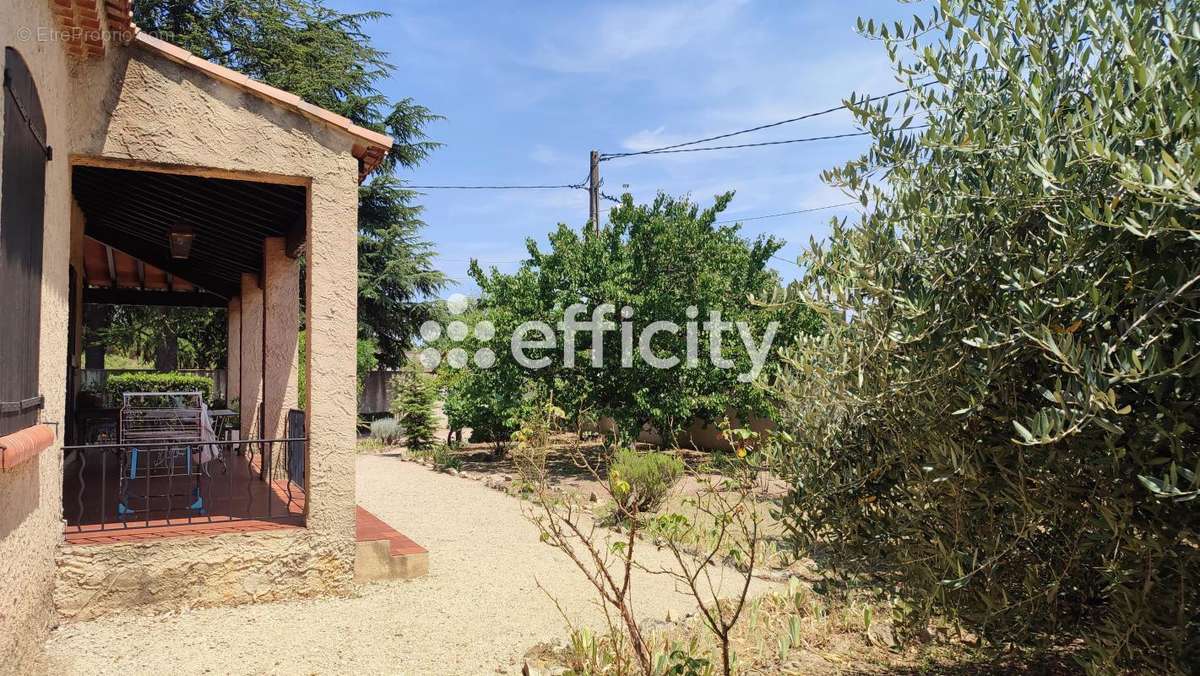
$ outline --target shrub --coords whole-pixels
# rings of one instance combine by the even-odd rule
[[[510,379],[516,374],[510,369],[480,369],[469,368],[454,371],[448,378],[447,392],[444,410],[451,429],[471,428],[470,441],[491,443],[496,456],[502,456],[517,427],[517,420],[524,406],[520,384]]]
[[[879,575],[914,631],[936,613],[953,617],[995,643],[1088,640],[1093,671],[1179,671],[1200,663],[1200,560],[1197,468],[1200,464],[1200,350],[1197,345],[1200,281],[1200,120],[1194,113],[1200,42],[1175,32],[1200,21],[1200,4],[1147,2],[1009,3],[957,0],[912,25],[879,29],[910,89],[904,101],[852,102],[850,107],[875,138],[869,152],[826,177],[871,207],[854,226],[835,224],[828,240],[806,254],[804,289],[825,320],[823,337],[805,341],[786,360],[796,368],[782,377],[785,442],[782,465],[793,487],[782,511],[801,548],[821,547],[847,571]],[[916,115],[926,129],[902,131],[904,115]],[[935,25],[936,38],[897,38],[897,30],[918,37]]]
[[[380,418],[371,422],[370,427],[370,437],[386,445],[392,445],[400,442],[403,434],[403,429],[399,422],[393,418]]]
[[[461,460],[448,445],[442,444],[436,444],[431,446],[428,452],[434,468],[440,471],[455,470],[461,469]]]
[[[406,447],[412,452],[426,451],[433,446],[435,429],[434,410],[436,391],[432,379],[424,373],[414,370],[408,370],[395,378],[396,390],[392,404],[392,412],[394,419],[402,426]]]
[[[680,459],[670,454],[659,452],[641,452],[631,449],[623,448],[617,450],[608,471],[609,485],[620,515],[630,516],[657,508],[667,496],[668,492],[683,473],[684,465]]]
[[[110,376],[106,381],[105,390],[108,397],[119,406],[123,392],[200,392],[206,403],[212,403],[213,380],[209,377],[194,374],[175,372],[129,372]]]

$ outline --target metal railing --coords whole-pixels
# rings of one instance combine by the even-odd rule
[[[306,459],[304,451],[304,443],[300,442],[289,443],[287,470],[288,479],[296,485],[301,487],[305,486]],[[306,412],[301,409],[290,409],[287,413],[285,434],[290,438],[298,439],[306,436]]]
[[[305,498],[303,484],[289,479],[294,455],[303,456],[308,443],[305,436],[274,439],[254,439],[195,442],[164,441],[160,442],[110,443],[65,447],[63,498],[67,531],[98,531],[252,520],[296,522],[303,519]]]

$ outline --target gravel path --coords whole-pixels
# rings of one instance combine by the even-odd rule
[[[520,501],[472,480],[452,477],[388,456],[362,456],[358,461],[358,503],[430,550],[430,575],[416,580],[361,586],[352,597],[188,611],[158,616],[126,615],[64,626],[55,631],[46,647],[48,663],[55,672],[70,674],[214,673],[429,674],[473,674],[520,673],[520,658],[534,643],[556,642],[567,635],[562,617],[537,585],[538,581],[584,624],[601,627],[602,616],[589,585],[564,555],[538,541],[537,530],[523,518]],[[694,603],[664,576],[635,576],[635,612],[648,619],[678,618],[694,610]],[[646,566],[667,562],[666,556],[644,547]],[[767,588],[756,581],[754,594]]]

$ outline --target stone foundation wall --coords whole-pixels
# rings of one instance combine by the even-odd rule
[[[116,611],[136,610],[150,612],[203,607],[224,606],[347,593],[354,579],[354,542],[332,542],[299,528],[283,530],[208,536],[160,538],[152,541],[104,545],[63,545],[58,558],[58,574],[53,600],[63,621],[87,620]]]

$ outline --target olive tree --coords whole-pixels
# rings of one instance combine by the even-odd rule
[[[1141,664],[1179,670],[1200,660],[1200,496],[1200,350],[1196,346],[1200,315],[1200,2],[1135,0],[946,0],[926,14],[894,25],[860,21],[860,30],[883,44],[909,92],[889,99],[852,98],[849,106],[874,141],[863,157],[826,173],[827,180],[862,200],[865,213],[856,223],[834,223],[829,238],[806,253],[802,299],[823,316],[823,331],[788,352],[782,385],[785,468],[793,486],[783,512],[799,545],[828,547],[843,571],[877,574],[898,596],[897,606],[913,628],[934,613],[955,617],[994,641],[1023,643],[1084,637],[1092,669]]]

